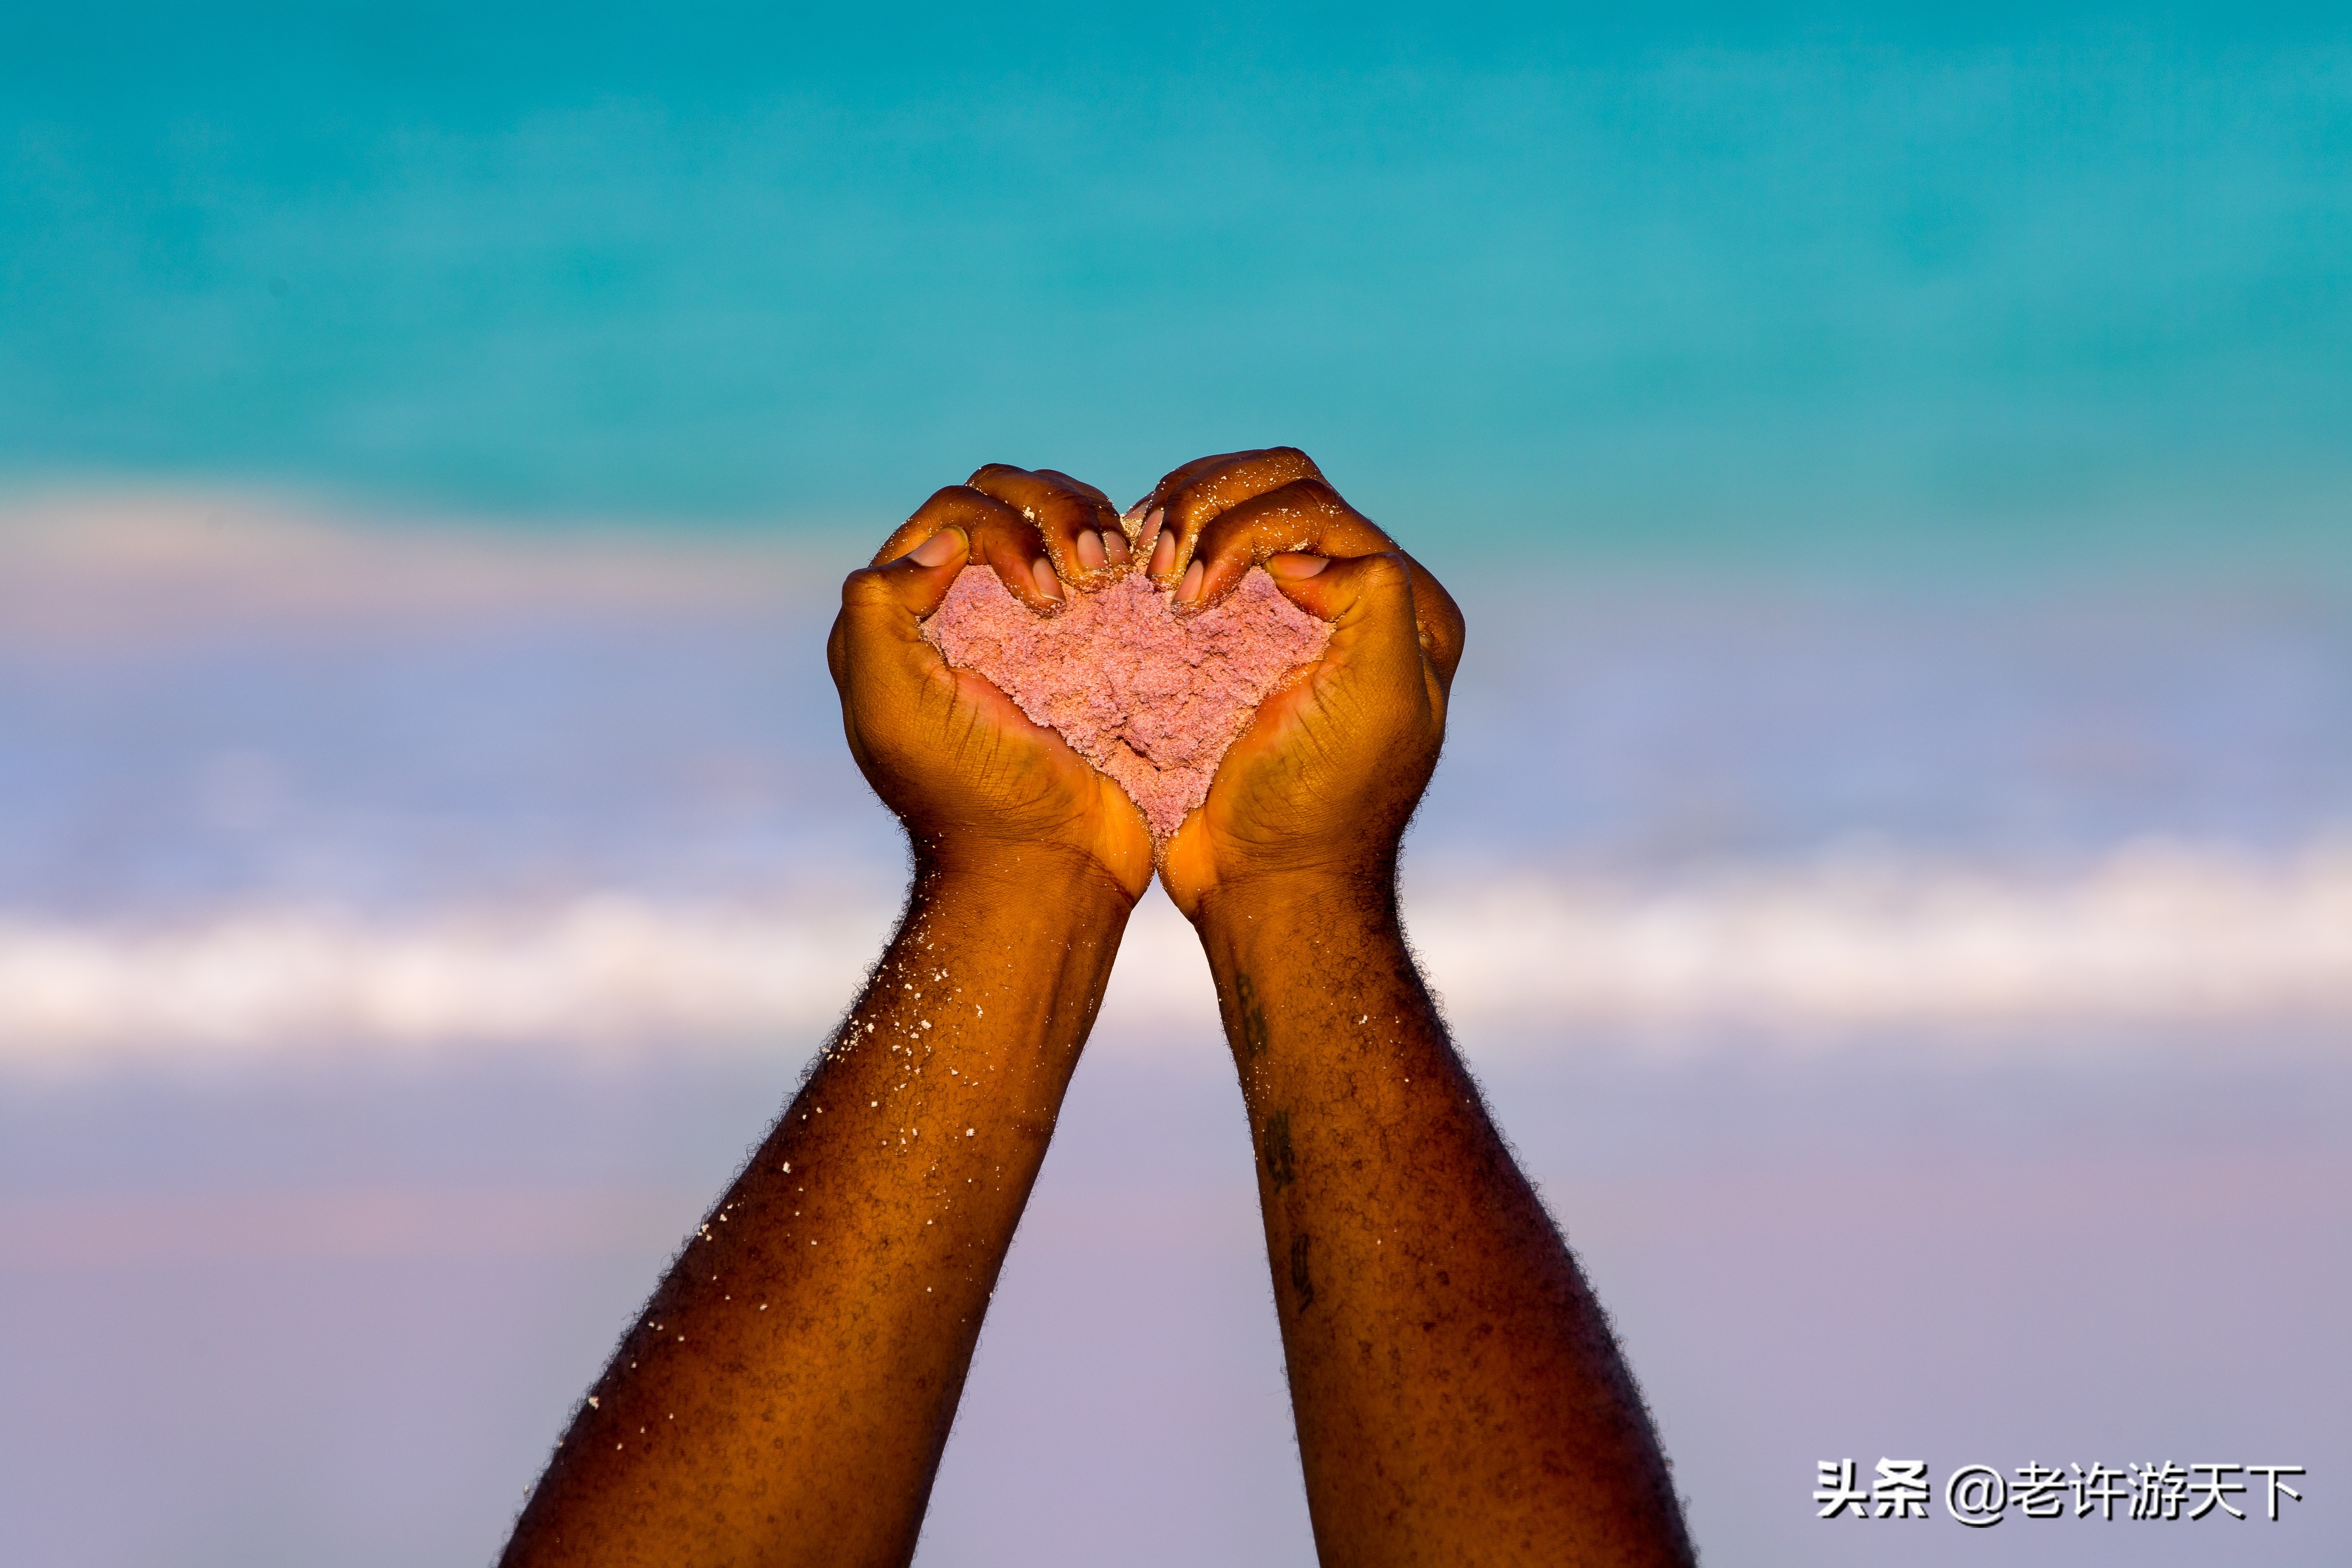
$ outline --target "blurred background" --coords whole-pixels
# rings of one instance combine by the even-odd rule
[[[1713,1563],[2342,1563],[2352,1545],[2352,36],[2340,16],[2235,5],[1100,8],[96,4],[5,7],[0,89],[0,1557],[77,1568],[486,1563],[604,1352],[845,1006],[902,892],[898,837],[848,763],[820,651],[836,582],[932,489],[990,460],[1067,468],[1127,501],[1199,453],[1290,442],[1447,579],[1472,619],[1447,759],[1408,848],[1409,923],[1496,1110],[1614,1313]],[[919,1557],[928,1565],[1311,1562],[1238,1098],[1191,934],[1155,889],[1139,914],[982,1344]],[[1819,1463],[1966,1465],[2303,1464],[2305,1501],[2249,1521],[1818,1521]]]

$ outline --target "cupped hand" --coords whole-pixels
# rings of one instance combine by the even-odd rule
[[[1212,896],[1343,887],[1384,894],[1393,880],[1398,844],[1434,768],[1444,737],[1447,700],[1465,635],[1462,614],[1438,581],[1337,493],[1302,451],[1277,448],[1204,458],[1174,471],[1129,513],[1153,581],[1174,590],[1178,613],[1194,612],[1227,596],[1251,567],[1262,565],[1292,603],[1334,626],[1325,656],[1297,681],[1270,696],[1221,764],[1205,802],[1180,828],[1162,854],[1159,875],[1177,906],[1196,921]]]
[[[868,568],[849,574],[828,644],[828,663],[841,696],[847,742],[866,780],[908,829],[920,865],[1019,878],[1024,861],[1041,854],[1081,857],[1099,867],[1131,901],[1152,876],[1152,845],[1143,816],[1122,791],[1071,751],[1057,733],[1032,722],[1003,691],[981,677],[950,667],[919,630],[968,563],[993,569],[1015,598],[1037,614],[1058,614],[1069,586],[1094,587],[1126,570],[1129,540],[1101,491],[1050,469],[1033,472],[992,464],[962,485],[941,489],[889,537]]]

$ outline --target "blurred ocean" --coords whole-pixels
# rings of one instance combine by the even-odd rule
[[[901,850],[845,755],[820,649],[845,549],[359,529],[247,497],[128,494],[20,506],[0,531],[0,1504],[27,1561],[77,1564],[482,1560],[603,1350],[845,1005],[893,917]],[[2345,1473],[2352,1177],[2352,617],[2326,589],[1853,590],[1490,574],[1456,579],[1473,626],[1446,760],[1408,851],[1408,920],[1466,1051],[1618,1317],[1714,1560],[1789,1564],[1887,1561],[1880,1530],[1829,1533],[1807,1500],[1820,1458],[1927,1457],[1933,1464],[2215,1459],[2309,1467],[2306,1511],[2226,1542],[2231,1562],[2323,1563],[2346,1541],[2321,1486]],[[1294,1563],[1308,1554],[1241,1121],[1198,944],[1156,890],[1141,909],[990,1328],[925,1542],[924,1563]],[[1907,1542],[1901,1562],[2208,1563],[2216,1531],[2019,1521],[1992,1547],[1944,1521]]]
[[[1558,540],[1594,555],[1742,570],[2347,572],[2352,353],[2352,33],[2332,11],[2251,5],[1463,7],[868,7],[839,15],[742,5],[346,5],[103,3],[16,12],[0,77],[0,470],[25,482],[186,477],[319,488],[368,508],[853,533],[987,459],[1055,464],[1131,495],[1190,455],[1283,440],[1307,447],[1440,564]]]
[[[814,1038],[838,1013],[896,912],[903,850],[847,759],[820,651],[845,553],[724,542],[538,541],[341,526],[247,500],[128,495],[19,508],[0,533],[0,1066],[44,1073],[271,1055],[520,1047],[618,1050],[682,1036],[757,1050]],[[1901,591],[1579,581],[1491,574],[1456,580],[1475,627],[1446,761],[1408,860],[1415,940],[1464,1027],[1599,1025],[1670,1042],[1751,1030],[1817,1049],[1860,1030],[2070,1030],[2090,1049],[2109,1032],[2259,1022],[2291,1031],[2352,1022],[2352,616],[2330,588]],[[1213,1025],[1202,969],[1192,954],[1126,986],[1151,1014]],[[1157,898],[1153,937],[1189,947]]]
[[[2352,1450],[2352,44],[2340,17],[2243,7],[1522,10],[763,10],[130,4],[13,11],[0,58],[0,1559],[84,1568],[486,1561],[602,1354],[848,1000],[901,895],[900,847],[847,759],[820,651],[837,579],[931,489],[994,458],[1067,468],[1127,499],[1196,452],[1291,440],[1445,576],[1472,619],[1445,762],[1407,851],[1411,933],[1505,1125],[1598,1282],[1653,1402],[1713,1563],[2340,1563]],[[1158,892],[1140,910],[982,1349],[920,1556],[922,1563],[1296,1563],[1311,1558],[1240,1120],[1198,946]],[[1818,1462],[2305,1464],[2282,1521],[1817,1521]]]

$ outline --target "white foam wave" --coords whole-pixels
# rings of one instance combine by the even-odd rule
[[[2154,846],[2128,850],[2074,877],[2029,877],[1973,868],[1831,861],[1796,868],[1749,868],[1652,884],[1590,879],[1439,879],[1418,889],[1408,909],[1414,941],[1456,1024],[1502,1039],[1558,1025],[1782,1031],[1832,1038],[1879,1026],[2005,1027],[2047,1024],[2200,1024],[2258,1018],[2352,1021],[2352,847],[2321,847],[2285,862]],[[834,897],[763,904],[677,904],[605,894],[530,914],[462,911],[396,921],[305,910],[249,910],[167,929],[106,928],[20,915],[0,920],[0,1064],[32,1068],[349,1050],[425,1054],[507,1044],[584,1051],[705,1041],[804,1052],[841,1013],[887,931],[889,910]],[[1132,928],[1104,1016],[1105,1040],[1213,1033],[1214,1007],[1196,942],[1157,894]]]
[[[680,906],[604,894],[537,914],[460,912],[396,922],[316,910],[253,910],[163,930],[119,930],[29,919],[0,920],[0,1061],[61,1064],[89,1057],[232,1056],[341,1044],[417,1053],[499,1041],[592,1046],[672,1038],[724,1039],[792,1031],[799,1044],[838,1016],[878,948],[890,919],[885,910]]]
[[[1412,930],[1427,968],[1457,1014],[1840,1030],[1891,1025],[2006,1026],[2074,1022],[2186,1024],[2254,1018],[2352,1019],[2352,848],[2325,846],[2284,862],[2151,844],[2125,849],[2085,872],[2063,877],[1836,859],[1797,869],[1732,871],[1664,886],[1528,881],[1447,889],[1412,910]]]

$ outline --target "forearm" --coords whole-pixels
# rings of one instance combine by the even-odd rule
[[[1318,1543],[1327,1562],[1565,1560],[1633,1563],[1687,1560],[1664,1463],[1605,1321],[1539,1202],[1491,1123],[1421,984],[1382,884],[1325,880],[1205,898],[1199,917],[1250,1115],[1269,1252]]]
[[[1042,852],[1023,864],[919,873],[907,916],[858,1004],[776,1127],[672,1268],[575,1421],[509,1546],[509,1563],[894,1563],[908,1558],[983,1313],[1106,982],[1129,900],[1097,869]]]

